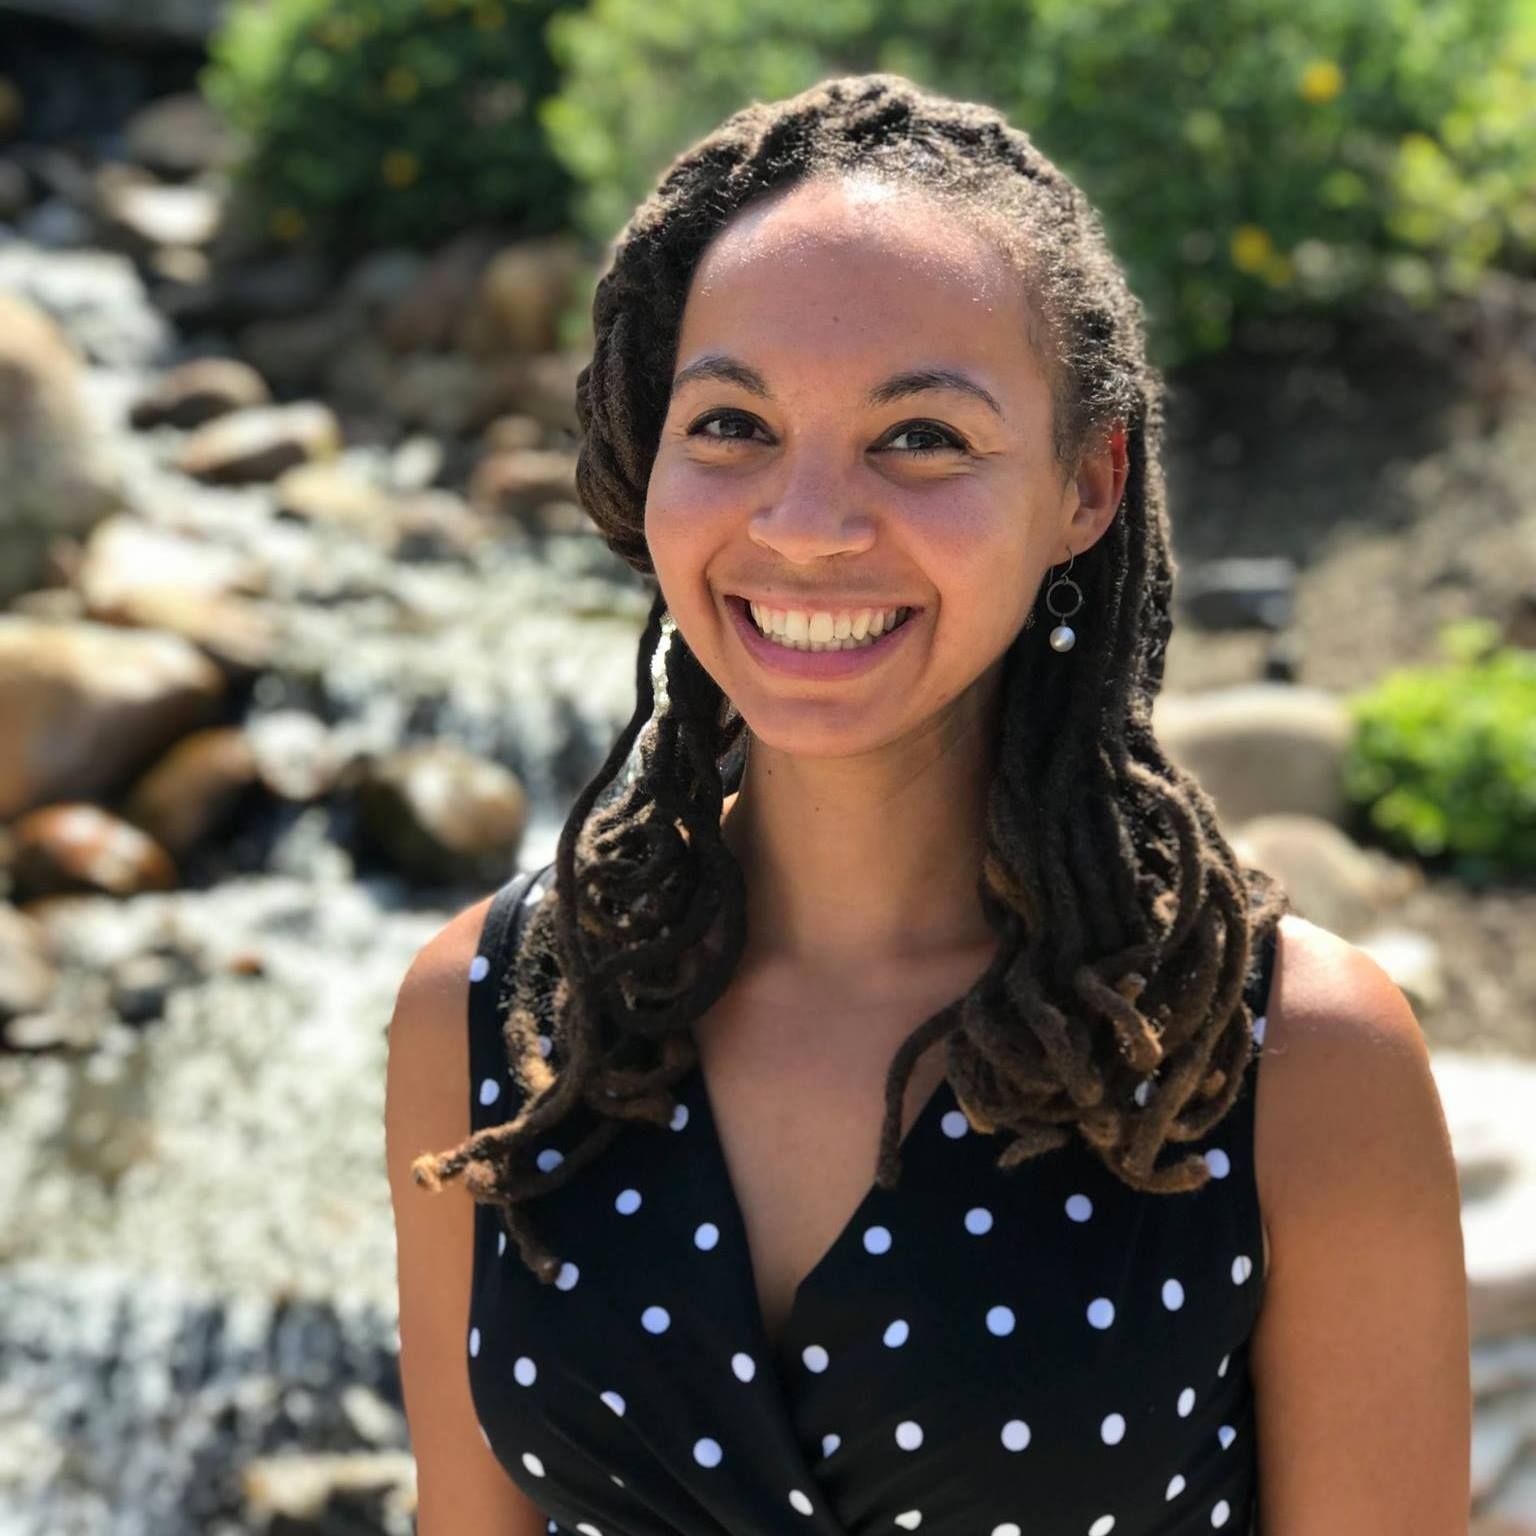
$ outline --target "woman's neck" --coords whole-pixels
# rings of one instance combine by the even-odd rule
[[[740,787],[724,804],[721,835],[744,870],[747,890],[747,968],[782,967],[856,990],[873,979],[959,951],[989,947],[995,940],[976,893],[985,845],[985,807],[992,766],[989,732],[974,721],[968,728],[934,728],[920,739],[855,758],[817,759],[793,756],[751,740]]]

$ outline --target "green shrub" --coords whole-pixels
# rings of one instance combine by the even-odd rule
[[[1358,308],[1386,290],[1421,306],[1470,285],[1489,263],[1530,264],[1536,239],[1536,0],[1071,0],[667,0],[592,0],[586,10],[556,17],[548,35],[564,84],[541,111],[557,152],[583,184],[580,211],[591,234],[606,240],[676,152],[746,101],[778,99],[843,70],[891,69],[935,90],[993,103],[1030,134],[1094,199],[1152,321],[1154,353],[1163,364],[1225,347],[1245,323],[1295,312]]]
[[[251,206],[278,240],[304,240],[349,253],[373,245],[427,246],[473,223],[495,223],[513,234],[543,234],[569,223],[570,178],[549,148],[536,111],[557,81],[542,33],[559,0],[237,0],[213,42],[202,88],[245,143],[239,175]]]
[[[1448,858],[1469,875],[1536,873],[1536,650],[1496,647],[1497,629],[1491,622],[1472,619],[1442,630],[1445,665],[1398,670],[1349,700],[1356,730],[1346,762],[1346,788],[1371,828],[1392,846],[1427,859]]]

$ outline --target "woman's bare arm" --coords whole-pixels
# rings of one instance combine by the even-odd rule
[[[1470,1501],[1470,1375],[1466,1279],[1456,1167],[1422,1032],[1403,994],[1374,960],[1327,930],[1289,916],[1282,924],[1280,991],[1270,1006],[1259,1078],[1257,1137],[1262,1202],[1273,1245],[1272,1268],[1252,1349],[1258,1416],[1262,1536],[1466,1536]]]
[[[434,1195],[414,1182],[409,1165],[420,1153],[454,1146],[469,1134],[468,974],[490,898],[460,913],[421,949],[400,986],[390,1026],[385,1109],[386,1157],[396,1230],[402,1387],[418,1478],[417,1536],[545,1536],[546,1518],[511,1480],[484,1442],[470,1396],[466,1350],[473,1247],[473,1202],[457,1182]]]

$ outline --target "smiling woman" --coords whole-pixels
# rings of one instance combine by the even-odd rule
[[[1276,1536],[1455,1531],[1467,1508],[1467,1357],[1456,1179],[1420,1035],[1401,994],[1362,953],[1291,915],[1274,880],[1238,862],[1201,787],[1166,758],[1150,727],[1169,632],[1172,568],[1160,462],[1161,382],[1146,361],[1140,312],[1081,193],[999,114],[878,75],[834,79],[788,101],[748,107],[678,159],[621,235],[594,299],[595,351],[578,384],[580,497],[610,543],[656,590],[636,661],[636,713],[569,814],[554,863],[461,915],[412,967],[392,1025],[388,1138],[400,1246],[402,1367],[420,1474],[422,1536],[573,1530],[596,1536],[744,1536],[804,1525],[827,1536],[901,1528],[951,1536],[1169,1536],[1227,1526]],[[424,1214],[419,1189],[463,1177],[475,1219]],[[1053,644],[1034,617],[1073,612],[1077,643]]]

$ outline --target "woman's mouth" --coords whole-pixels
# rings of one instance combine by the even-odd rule
[[[894,651],[923,610],[914,606],[834,610],[778,609],[731,594],[724,597],[738,633],[748,651],[768,669],[799,677],[839,678],[860,673]]]

